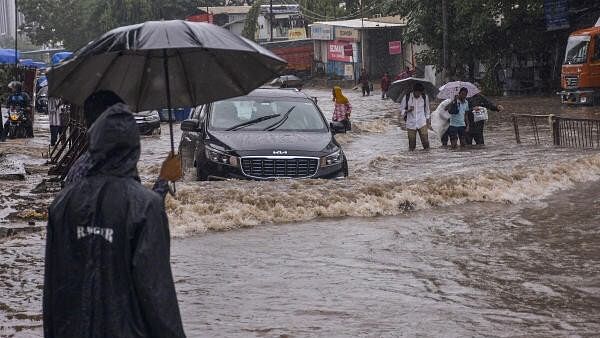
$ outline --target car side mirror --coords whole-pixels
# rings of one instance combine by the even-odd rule
[[[334,122],[330,122],[330,128],[333,133],[333,134],[346,133],[346,127],[343,122],[332,121]]]
[[[200,123],[198,120],[194,119],[188,119],[181,122],[181,129],[182,131],[191,132],[195,132],[200,131]]]

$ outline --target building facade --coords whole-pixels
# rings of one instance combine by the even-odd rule
[[[408,53],[401,44],[402,31],[406,24],[381,22],[371,19],[367,20],[353,19],[354,20],[318,22],[310,25],[311,38],[314,42],[314,54],[316,71],[325,74],[329,77],[350,80],[357,79],[363,67],[367,70],[373,80],[386,72],[393,74],[407,66],[406,58]]]

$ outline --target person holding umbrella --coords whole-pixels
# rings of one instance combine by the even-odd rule
[[[418,132],[423,149],[427,150],[430,146],[428,138],[428,128],[430,128],[430,118],[431,114],[430,109],[429,98],[424,94],[425,89],[423,84],[417,82],[414,85],[412,92],[407,94],[401,101],[401,117],[405,120],[409,144],[409,151],[414,151],[416,148],[416,135]]]
[[[105,110],[90,127],[88,134],[88,149],[83,162],[84,173],[59,193],[49,208],[46,244],[43,309],[44,335],[50,337],[185,337],[181,320],[170,264],[170,240],[168,222],[162,197],[144,187],[138,178],[137,165],[140,155],[140,136],[134,117],[124,103],[115,103]],[[92,111],[89,116],[96,117],[98,111]],[[112,94],[105,93],[104,99]]]
[[[460,89],[458,94],[453,101],[445,109],[450,113],[450,124],[448,130],[442,137],[442,141],[443,145],[447,145],[447,137],[451,140],[451,148],[456,149],[459,139],[461,147],[466,146],[466,134],[469,129],[469,121],[466,115],[470,108],[467,98],[468,92],[467,88],[464,87]]]

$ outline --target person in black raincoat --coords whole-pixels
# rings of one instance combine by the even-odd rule
[[[185,337],[179,310],[170,265],[170,243],[168,223],[162,196],[141,186],[136,166],[140,156],[140,137],[134,118],[125,104],[117,103],[106,110],[90,128],[88,135],[90,165],[82,177],[65,187],[50,206],[46,244],[43,308],[45,338],[95,337]]]

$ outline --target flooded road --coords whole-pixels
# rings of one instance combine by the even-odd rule
[[[568,109],[558,106],[556,98],[501,99],[508,113],[492,113],[487,129],[485,147],[452,151],[442,148],[435,134],[430,134],[433,150],[408,153],[406,132],[396,125],[398,105],[375,97],[361,98],[355,91],[348,94],[353,106],[353,133],[338,136],[350,162],[350,178],[336,181],[313,180],[264,182],[196,182],[190,174],[178,187],[178,195],[166,200],[172,231],[172,263],[185,329],[189,337],[326,337],[349,336],[374,337],[420,336],[445,337],[484,336],[592,336],[600,331],[600,232],[597,228],[600,216],[600,154],[594,151],[515,144],[509,113],[553,113],[596,116],[598,109]],[[40,322],[44,231],[18,234],[0,241],[0,336],[41,336]],[[162,136],[144,138],[140,171],[144,183],[150,185],[169,146],[165,127]],[[32,152],[23,156],[33,172],[13,190],[16,196],[31,196],[25,188],[35,184],[41,164]],[[306,90],[317,98],[328,118],[333,106],[326,90]],[[20,208],[7,193],[4,204]],[[36,200],[42,207],[50,197],[44,195]],[[34,141],[41,147],[42,137]]]

